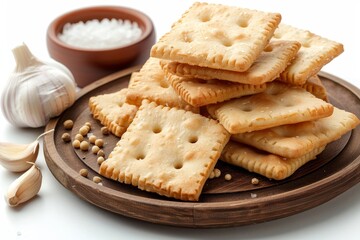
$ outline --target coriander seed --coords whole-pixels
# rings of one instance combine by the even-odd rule
[[[93,177],[93,182],[98,183],[102,182],[102,179],[100,177],[96,176]]]
[[[88,151],[89,147],[89,143],[86,141],[82,141],[80,144],[80,149],[83,151]]]
[[[103,156],[101,156],[97,158],[97,161],[98,165],[101,165],[105,160]]]
[[[80,141],[81,143],[84,139],[84,136],[78,133],[78,134],[75,135],[75,139]]]
[[[105,157],[105,154],[103,150],[101,149],[97,152],[97,156],[100,157]]]
[[[255,185],[259,184],[259,179],[255,178],[252,178],[251,181],[252,184]]]
[[[221,176],[221,172],[220,169],[216,168],[214,170],[215,177],[217,178]]]
[[[95,144],[97,146],[101,148],[104,146],[104,142],[103,139],[96,139]]]
[[[84,125],[89,127],[89,130],[91,130],[91,123],[90,122],[86,122]]]
[[[95,142],[97,139],[95,135],[91,135],[89,138],[89,142],[92,144],[95,144]]]
[[[72,146],[77,149],[81,148],[80,147],[80,143],[81,144],[79,140],[75,140],[72,142]]]
[[[88,126],[83,126],[79,129],[79,133],[84,136],[86,136],[88,134],[89,130],[90,130]]]
[[[63,133],[61,138],[63,138],[61,139],[65,142],[70,142],[71,141],[71,137],[69,133]]]
[[[224,178],[226,179],[224,180],[230,181],[232,178],[231,174],[225,174]]]
[[[71,130],[73,127],[73,121],[69,119],[69,120],[64,121],[64,123],[63,124],[65,129],[67,130]]]
[[[110,133],[108,128],[106,127],[102,127],[101,129],[101,133],[104,135],[109,135],[109,133]]]
[[[92,153],[97,154],[99,152],[100,148],[98,146],[94,145],[92,148]]]
[[[88,170],[86,169],[81,169],[79,172],[81,176],[86,177],[88,176]]]

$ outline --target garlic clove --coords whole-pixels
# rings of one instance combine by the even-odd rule
[[[39,147],[39,142],[40,141],[36,140],[29,144],[22,144],[4,143],[0,143],[0,164],[5,168],[13,172],[22,172],[27,170],[31,167],[31,163],[35,163],[38,155]]]
[[[39,168],[33,163],[30,169],[29,169],[18,178],[10,185],[6,194],[5,195],[5,199],[10,207],[14,207],[29,200],[35,196],[36,196],[39,191],[41,187],[42,181],[42,174]]]
[[[22,172],[28,170],[36,160],[38,155],[39,147],[39,139],[46,134],[55,131],[52,129],[39,135],[35,141],[29,144],[24,144],[4,143],[0,143],[0,165],[12,172]]]

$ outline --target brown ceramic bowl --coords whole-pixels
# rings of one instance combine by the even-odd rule
[[[47,47],[51,57],[68,67],[73,74],[76,82],[79,87],[83,87],[94,81],[114,72],[130,66],[144,63],[149,56],[150,49],[155,41],[155,30],[152,22],[150,18],[142,12],[128,8],[116,6],[96,6],[76,10],[66,13],[56,18],[49,26],[47,30]],[[62,32],[63,28],[66,23],[76,23],[81,21],[85,22],[89,20],[96,19],[100,20],[105,18],[111,19],[113,18],[134,21],[136,21],[142,30],[142,36],[136,41],[130,44],[118,48],[100,49],[85,49],[72,46],[61,41],[57,36]]]

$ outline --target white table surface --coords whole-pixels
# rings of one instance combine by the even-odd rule
[[[3,199],[0,200],[0,239],[139,239],[279,239],[360,239],[359,229],[360,219],[360,183],[339,196],[322,205],[293,216],[260,224],[233,228],[213,229],[186,229],[153,224],[124,217],[98,208],[79,198],[60,184],[47,168],[41,148],[37,163],[43,174],[43,184],[38,196],[31,201],[17,208],[9,208]],[[0,3],[1,32],[0,49],[0,89],[2,90],[14,65],[11,49],[24,41],[33,53],[40,58],[47,59],[48,55],[45,40],[46,28],[55,17],[68,11],[81,7],[97,5],[122,5],[132,7],[148,14],[155,24],[158,38],[168,31],[172,23],[191,5],[193,1],[135,1],[125,0],[121,1],[111,0],[106,1],[94,0],[54,0],[50,1],[36,0],[23,1],[17,0],[5,0]],[[360,88],[359,75],[360,37],[358,24],[360,20],[360,2],[351,0],[332,1],[306,0],[299,1],[267,0],[250,0],[226,1],[211,1],[225,4],[281,13],[283,22],[305,29],[344,44],[345,52],[322,69],[345,80]],[[12,126],[0,114],[0,142],[28,143],[34,140],[44,129],[20,129]],[[0,166],[0,194],[4,195],[8,186],[19,174],[10,173]]]

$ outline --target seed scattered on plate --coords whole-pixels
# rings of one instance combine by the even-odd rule
[[[71,137],[69,133],[63,133],[61,138],[63,138],[61,139],[65,142],[70,142],[71,141]]]
[[[88,170],[86,169],[81,169],[79,172],[81,176],[86,177],[88,176]]]

